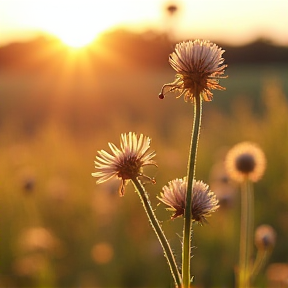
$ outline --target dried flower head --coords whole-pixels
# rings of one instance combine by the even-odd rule
[[[112,152],[112,155],[103,150],[98,151],[98,156],[96,156],[95,167],[98,171],[92,174],[93,177],[99,178],[96,183],[101,183],[107,181],[113,177],[117,177],[121,179],[121,184],[119,190],[120,195],[123,196],[125,191],[125,187],[127,180],[135,178],[139,176],[143,176],[147,178],[152,181],[154,181],[147,176],[142,174],[142,167],[149,165],[153,165],[157,166],[155,161],[151,159],[157,154],[153,151],[148,153],[148,149],[150,148],[150,143],[151,139],[147,137],[142,134],[138,137],[136,133],[129,132],[128,134],[121,134],[120,141],[120,149],[112,143],[108,143],[109,146]]]
[[[257,182],[263,176],[266,166],[266,160],[265,156],[263,152],[256,144],[248,142],[243,142],[236,145],[227,153],[226,160],[226,168],[229,175],[232,179],[241,182],[247,178],[253,182]]]
[[[194,180],[193,186],[192,201],[192,217],[193,221],[198,222],[202,224],[207,221],[206,218],[210,216],[214,212],[218,209],[219,205],[216,196],[213,192],[209,190],[209,186],[201,181]],[[168,206],[171,207],[166,209],[175,212],[171,219],[173,219],[179,216],[183,216],[185,208],[186,201],[187,187],[187,180],[185,176],[183,179],[176,179],[169,182],[168,185],[162,188],[163,192],[160,193],[160,197],[158,197],[159,200]]]
[[[269,225],[261,225],[256,229],[255,234],[255,246],[260,250],[269,250],[273,249],[274,246],[276,241],[276,233],[273,228]]]
[[[225,90],[225,88],[219,85],[219,79],[228,77],[223,75],[227,66],[228,65],[223,64],[224,60],[221,55],[226,51],[220,48],[215,44],[209,41],[201,40],[190,41],[178,43],[175,48],[175,52],[169,55],[169,62],[173,69],[177,72],[175,81],[164,85],[159,95],[159,99],[163,99],[166,93],[177,91],[180,93],[177,97],[178,98],[184,95],[184,100],[193,102],[196,95],[200,93],[201,96],[204,101],[211,101],[213,97],[212,89]]]

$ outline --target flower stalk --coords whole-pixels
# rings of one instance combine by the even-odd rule
[[[253,283],[254,280],[257,275],[261,269],[262,269],[268,258],[270,253],[269,252],[271,251],[266,250],[265,250],[258,251],[256,257],[255,262],[254,262],[252,271],[251,276],[251,282]]]
[[[142,184],[138,180],[135,176],[134,178],[130,178],[140,198],[151,225],[158,238],[159,241],[163,249],[165,257],[167,258],[168,264],[169,266],[176,285],[176,287],[181,287],[181,278],[175,259],[174,255],[172,251],[169,243],[160,225],[152,208],[146,192],[145,189]]]
[[[196,86],[194,108],[194,115],[192,133],[191,140],[189,157],[187,171],[187,192],[185,209],[184,216],[183,240],[182,255],[182,274],[183,288],[187,288],[190,287],[191,275],[190,277],[191,269],[191,252],[192,230],[192,202],[193,182],[195,175],[196,162],[198,143],[200,132],[202,113],[202,100],[199,92]]]
[[[252,183],[248,178],[242,183],[241,196],[241,212],[240,235],[240,247],[238,281],[238,288],[250,288],[250,281],[251,277],[250,266],[252,247],[252,241],[254,222],[254,195],[253,190]]]
[[[121,180],[120,195],[124,195],[126,184],[131,180],[139,195],[145,211],[163,249],[176,285],[180,288],[189,288],[191,283],[191,249],[193,221],[202,224],[211,213],[216,211],[219,206],[216,197],[206,184],[201,181],[196,182],[195,177],[196,162],[202,115],[202,101],[212,101],[213,97],[212,90],[226,90],[219,83],[219,79],[226,78],[224,74],[226,65],[222,56],[225,51],[209,41],[199,40],[177,43],[174,52],[169,55],[169,63],[176,72],[175,80],[171,83],[164,84],[159,95],[159,99],[164,99],[166,94],[172,92],[179,92],[177,98],[183,96],[185,102],[194,103],[194,114],[189,156],[187,167],[187,177],[170,181],[167,186],[163,186],[163,192],[158,199],[169,206],[168,210],[174,211],[173,219],[179,216],[184,216],[182,255],[182,276],[180,273],[170,246],[154,213],[147,194],[138,177],[144,177],[154,181],[142,173],[142,168],[147,165],[153,165],[157,166],[154,160],[155,152],[148,152],[150,145],[150,138],[142,135],[138,136],[134,133],[122,134],[120,149],[113,144],[109,143],[112,155],[103,150],[98,151],[98,156],[96,156],[95,167],[98,171],[91,175],[98,178],[97,183],[101,183],[115,177]]]

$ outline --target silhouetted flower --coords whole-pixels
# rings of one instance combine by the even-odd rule
[[[201,224],[208,221],[205,219],[210,216],[214,212],[218,209],[219,205],[216,196],[213,192],[209,190],[209,186],[201,181],[194,180],[193,186],[192,201],[192,220]],[[158,197],[159,200],[168,206],[171,207],[166,209],[175,212],[171,219],[173,219],[179,216],[183,216],[185,208],[186,203],[187,185],[187,180],[185,176],[183,179],[176,179],[169,182],[168,185],[162,188],[163,192],[160,193],[160,197]]]
[[[256,144],[248,142],[243,142],[236,145],[227,153],[226,160],[226,168],[229,175],[232,179],[241,182],[247,178],[253,182],[257,182],[263,176],[266,166],[266,161],[265,156],[263,152]]]
[[[193,102],[196,95],[200,93],[201,96],[204,101],[211,101],[213,97],[212,89],[225,90],[225,88],[219,85],[219,79],[228,77],[223,75],[227,66],[228,65],[223,64],[224,60],[221,55],[226,51],[220,48],[215,44],[209,41],[201,40],[190,41],[178,43],[175,48],[175,52],[169,55],[169,62],[173,69],[177,72],[175,81],[172,83],[165,84],[162,88],[159,98],[163,99],[166,93],[175,91],[181,93],[176,97],[178,98],[184,94],[184,100]]]
[[[169,4],[166,9],[167,9],[168,13],[171,15],[175,14],[176,13],[178,9],[177,5],[173,4]]]
[[[153,151],[148,153],[148,149],[150,148],[150,143],[151,139],[147,137],[142,134],[138,137],[136,133],[129,132],[128,134],[121,134],[120,143],[120,149],[112,143],[108,143],[109,146],[112,152],[112,155],[103,150],[98,151],[98,156],[96,156],[95,167],[98,171],[92,174],[93,177],[99,178],[96,183],[101,183],[107,181],[113,177],[117,177],[121,179],[121,184],[119,190],[121,196],[123,196],[125,191],[125,187],[127,180],[135,178],[139,176],[143,176],[153,181],[149,177],[142,174],[142,167],[149,165],[153,165],[157,166],[155,161],[151,159],[157,154]]]
[[[276,234],[273,228],[269,225],[261,225],[256,229],[255,234],[255,246],[260,250],[269,250],[273,249],[276,241]]]

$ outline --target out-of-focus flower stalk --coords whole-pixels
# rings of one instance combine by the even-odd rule
[[[240,235],[240,247],[238,279],[238,288],[250,288],[251,272],[251,265],[252,241],[254,225],[254,194],[252,182],[247,178],[243,182],[241,188],[241,212]]]
[[[262,251],[258,251],[256,257],[251,274],[251,281],[253,284],[254,279],[262,268],[266,262],[270,255],[270,252],[268,250],[264,250]]]
[[[172,251],[167,239],[155,215],[144,187],[143,186],[138,180],[135,176],[131,180],[140,198],[151,225],[156,234],[163,249],[165,257],[166,257],[173,277],[176,285],[176,287],[181,287],[181,276],[178,269],[173,252]]]
[[[198,143],[200,132],[202,113],[202,99],[199,92],[196,86],[195,92],[194,115],[192,133],[191,140],[189,157],[187,171],[187,193],[185,210],[184,219],[183,238],[182,259],[182,272],[183,288],[187,288],[190,287],[191,278],[190,274],[191,268],[191,249],[192,227],[192,203],[193,181],[195,176],[196,160],[197,153]]]

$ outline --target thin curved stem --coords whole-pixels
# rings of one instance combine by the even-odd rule
[[[256,260],[255,260],[251,274],[251,282],[252,284],[255,278],[266,262],[270,254],[270,251],[268,250],[261,250],[257,252]]]
[[[202,113],[202,100],[200,94],[196,88],[194,107],[194,116],[192,132],[191,140],[189,157],[187,171],[187,188],[186,203],[184,217],[183,239],[182,256],[182,274],[183,288],[187,288],[190,287],[191,275],[190,277],[191,269],[191,251],[192,229],[192,200],[193,186],[193,182],[195,175],[196,166],[196,162],[198,143],[200,133]]]
[[[175,259],[175,258],[169,243],[158,221],[150,203],[148,196],[143,185],[139,182],[137,178],[130,179],[133,183],[144,207],[144,209],[148,217],[150,223],[163,249],[165,257],[167,258],[168,264],[170,268],[172,276],[174,279],[176,286],[177,287],[181,287],[181,276],[178,269]]]

